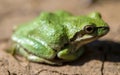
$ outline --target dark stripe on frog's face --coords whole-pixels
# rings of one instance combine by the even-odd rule
[[[108,33],[109,29],[109,27],[95,27],[93,32],[91,33],[86,33],[85,30],[82,30],[76,33],[72,39],[69,41],[72,43],[80,42],[84,42],[85,40],[86,43],[92,42],[90,40],[94,41],[95,39],[93,38],[98,38]],[[89,42],[87,42],[87,41],[88,41]]]
[[[76,50],[76,51],[82,46],[97,39],[100,37],[101,37],[106,34],[108,33],[109,29],[109,27],[95,27],[95,31],[93,33],[89,34],[83,33],[85,34],[81,33],[83,31],[76,33],[76,35],[71,39],[70,44],[74,46],[75,46],[74,51]]]

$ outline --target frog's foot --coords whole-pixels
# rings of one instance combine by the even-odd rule
[[[52,65],[62,65],[62,62],[58,61],[54,61],[50,60],[40,57],[36,56],[32,54],[31,54],[24,49],[25,48],[19,47],[19,44],[16,49],[15,54],[18,54],[24,57],[28,60],[34,62],[40,63],[44,63]]]

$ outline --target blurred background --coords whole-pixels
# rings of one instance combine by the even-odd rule
[[[107,39],[111,39],[115,41],[120,41],[120,34],[119,36],[120,28],[120,0],[0,0],[0,40],[1,40],[5,39],[10,38],[12,31],[13,26],[15,26],[25,22],[30,21],[36,17],[43,11],[48,11],[52,12],[58,10],[65,10],[70,12],[74,14],[75,15],[88,14],[90,12],[97,11],[101,13],[104,20],[109,24],[111,29],[109,34],[103,38]],[[116,37],[113,37],[114,36]]]

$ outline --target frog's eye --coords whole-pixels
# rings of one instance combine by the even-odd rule
[[[88,34],[93,33],[95,30],[95,26],[93,25],[88,25],[84,27],[84,32]]]

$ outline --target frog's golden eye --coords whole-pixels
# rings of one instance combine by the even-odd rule
[[[88,25],[84,27],[84,32],[88,34],[93,33],[95,30],[95,26],[93,25]]]

